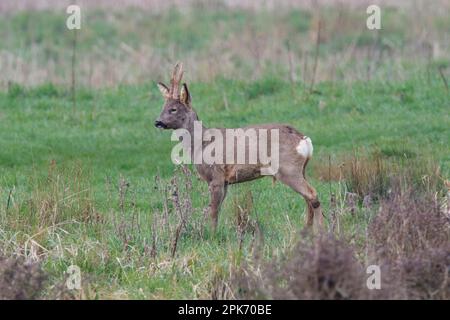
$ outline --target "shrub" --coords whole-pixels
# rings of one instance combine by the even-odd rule
[[[429,194],[422,194],[415,191],[408,191],[406,192],[396,191],[390,198],[381,200],[379,212],[370,224],[368,230],[369,243],[371,248],[376,252],[377,257],[393,261],[399,258],[409,257],[421,251],[426,251],[432,248],[442,248],[450,245],[449,220],[441,210],[433,195]]]
[[[298,243],[294,250],[287,255],[282,261],[274,261],[267,265],[260,267],[246,265],[243,271],[234,279],[238,298],[251,299],[356,299],[361,296],[365,285],[365,280],[362,265],[356,260],[353,248],[347,246],[343,240],[337,239],[331,234],[323,234],[317,239],[306,238]]]
[[[23,300],[36,299],[41,297],[43,288],[47,277],[41,269],[39,264],[35,263],[26,263],[23,258],[7,258],[0,256],[0,299],[3,300],[19,299]]]
[[[399,183],[392,182],[392,189],[387,197],[380,198],[378,213],[370,221],[367,227],[365,244],[354,244],[355,234],[350,234],[352,242],[343,238],[338,238],[332,233],[303,237],[294,248],[268,263],[263,263],[258,259],[252,259],[236,270],[230,283],[236,297],[247,299],[448,299],[450,295],[450,218],[437,201],[437,190],[425,192],[417,187],[404,191]],[[364,264],[380,266],[381,275],[381,290],[369,290],[366,285],[368,277],[364,268]],[[412,178],[403,176],[390,181],[402,181]]]

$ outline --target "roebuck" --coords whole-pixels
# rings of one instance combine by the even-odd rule
[[[316,191],[307,181],[305,177],[305,168],[312,155],[313,149],[311,139],[288,125],[272,124],[256,125],[238,129],[240,133],[245,135],[244,142],[244,162],[235,161],[235,155],[239,146],[229,149],[227,143],[218,144],[223,147],[223,160],[231,153],[231,157],[224,161],[218,161],[214,163],[194,162],[199,175],[209,185],[210,199],[210,213],[214,231],[217,226],[219,208],[226,195],[228,185],[253,180],[269,175],[287,185],[304,197],[307,204],[307,226],[322,226],[322,212]],[[221,128],[207,129],[201,123],[191,103],[191,97],[187,85],[183,83],[180,91],[180,83],[183,75],[182,66],[179,62],[175,67],[172,75],[170,89],[162,83],[158,83],[158,88],[166,100],[161,113],[155,124],[156,128],[178,130],[184,132],[179,139],[186,142],[185,146],[190,158],[193,159],[210,147],[213,142],[211,137],[205,137],[206,133],[212,130],[227,137],[229,143],[230,136],[226,134],[226,130],[232,130]],[[267,167],[267,163],[263,163],[260,158],[252,162],[245,157],[250,158],[250,149],[262,141],[255,141],[255,135],[246,134],[251,131],[269,131],[271,137],[277,133],[278,170],[262,174],[262,170]],[[200,133],[201,137],[201,144],[196,146],[192,138]],[[272,140],[264,147],[272,148],[274,144]],[[245,144],[245,136],[249,143]],[[222,150],[214,150],[218,154]],[[235,135],[232,139],[240,137]],[[200,127],[201,131],[195,130]],[[271,153],[275,152],[271,148]]]

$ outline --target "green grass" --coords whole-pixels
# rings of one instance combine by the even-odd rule
[[[286,57],[291,56],[293,73],[298,79],[311,80],[315,51],[318,20],[317,11],[305,9],[249,10],[226,7],[218,0],[210,4],[203,1],[185,10],[173,7],[166,10],[141,10],[127,7],[122,10],[108,10],[92,7],[82,7],[82,27],[77,33],[77,52],[76,71],[77,79],[85,85],[99,87],[122,83],[141,83],[148,79],[160,80],[167,75],[166,67],[177,60],[183,60],[190,69],[186,76],[191,79],[206,81],[224,74],[231,79],[249,79],[263,78],[266,72],[285,79],[291,70]],[[431,73],[437,73],[437,66],[446,66],[444,73],[448,76],[449,57],[447,31],[450,27],[443,10],[436,8],[426,8],[434,11],[426,12],[387,7],[383,8],[382,29],[378,31],[368,30],[365,25],[366,11],[343,6],[324,6],[320,8],[321,34],[316,81],[338,79],[353,81],[355,79],[368,78],[369,67],[371,79],[409,78],[421,66],[429,62]],[[32,86],[50,81],[64,85],[69,83],[71,75],[71,59],[74,33],[65,27],[65,13],[58,10],[42,10],[38,11],[19,11],[0,15],[1,58],[5,60],[0,86],[4,89],[9,81],[17,81]],[[428,30],[429,37],[424,38],[422,30]],[[408,28],[414,24],[418,28]]]
[[[305,204],[302,199],[285,185],[277,184],[273,187],[270,178],[232,187],[220,215],[218,235],[212,236],[207,229],[201,236],[195,224],[190,225],[180,239],[175,260],[170,257],[170,234],[162,233],[156,258],[150,258],[147,251],[151,243],[153,215],[163,209],[164,193],[156,189],[155,176],[161,176],[163,184],[168,184],[175,168],[170,159],[171,146],[170,132],[158,130],[152,126],[163,102],[155,86],[150,84],[139,86],[122,86],[115,89],[79,90],[77,104],[74,110],[67,90],[49,84],[34,88],[12,87],[9,92],[0,92],[0,120],[2,124],[0,135],[0,197],[1,241],[6,251],[13,251],[24,247],[30,236],[43,247],[44,265],[54,281],[62,281],[64,271],[71,264],[77,264],[90,285],[84,297],[117,298],[189,298],[208,297],[208,289],[214,276],[227,275],[229,268],[251,252],[252,234],[245,233],[242,252],[236,235],[234,198],[240,204],[240,195],[251,190],[253,195],[253,205],[250,209],[252,221],[257,221],[264,236],[264,253],[268,257],[292,245],[303,225]],[[351,86],[323,83],[318,85],[316,94],[310,95],[303,91],[301,83],[293,91],[290,84],[270,77],[251,83],[220,79],[211,84],[190,83],[194,106],[205,125],[235,127],[256,123],[275,122],[289,123],[311,136],[315,146],[315,165],[359,148],[379,148],[388,157],[431,155],[441,166],[442,175],[448,177],[450,158],[448,147],[450,141],[448,97],[439,79],[427,80],[419,75],[403,83],[355,83]],[[202,210],[207,204],[207,187],[195,177],[191,201],[194,207],[192,221],[202,224]],[[328,184],[317,179],[312,165],[308,173],[327,210],[329,198]],[[365,224],[363,217],[349,217],[342,219],[350,233],[357,233]],[[130,185],[121,208],[118,186],[122,176]],[[92,208],[101,217],[99,221],[83,220],[86,208]],[[55,229],[46,213],[57,212]],[[12,202],[7,210],[6,200],[12,189]],[[228,109],[224,105],[223,94],[228,98]],[[124,235],[117,225],[117,221],[123,224]],[[52,199],[62,206],[56,210]],[[175,224],[176,218],[173,212],[170,221]],[[52,209],[41,209],[44,202]],[[333,182],[333,190],[340,187]]]
[[[203,212],[208,203],[208,187],[193,174],[192,189],[187,188],[179,170],[171,161],[171,132],[158,130],[153,125],[164,102],[155,84],[169,76],[165,66],[181,59],[187,67],[186,77],[199,118],[209,127],[235,127],[268,122],[288,123],[313,138],[314,156],[306,173],[316,189],[326,213],[330,205],[330,189],[341,199],[346,182],[329,182],[319,179],[328,169],[329,156],[333,168],[339,167],[341,160],[357,151],[369,157],[376,151],[389,161],[434,161],[439,164],[441,178],[448,179],[450,171],[449,95],[437,71],[439,67],[448,78],[449,65],[447,32],[450,20],[439,10],[431,21],[431,13],[383,7],[382,30],[374,33],[365,28],[366,10],[357,11],[344,6],[320,8],[322,26],[316,83],[313,93],[309,93],[315,51],[317,18],[315,12],[304,9],[274,10],[249,10],[225,7],[219,2],[195,4],[187,10],[110,10],[82,8],[82,29],[77,34],[77,104],[73,106],[69,89],[73,33],[65,28],[64,11],[19,11],[0,15],[0,63],[3,67],[0,79],[0,136],[0,251],[7,255],[18,255],[41,262],[50,276],[47,295],[51,297],[51,285],[63,282],[68,265],[75,264],[81,268],[83,280],[82,298],[209,298],[217,280],[227,279],[231,269],[252,256],[254,247],[261,244],[264,259],[284,253],[296,243],[304,223],[305,204],[302,198],[284,185],[265,179],[231,187],[219,217],[219,229],[217,235],[210,234]],[[192,214],[178,242],[175,258],[171,257],[172,240],[179,221],[173,205],[173,177],[177,177],[182,205],[186,199],[192,203]],[[356,242],[364,242],[368,216],[346,213],[341,218],[341,228]],[[235,217],[239,207],[250,214],[250,224],[241,241]],[[298,82],[289,83],[288,53],[290,53]],[[430,45],[440,44],[440,55],[428,59]],[[423,40],[423,30],[427,30],[427,39]],[[163,214],[168,205],[169,217]]]

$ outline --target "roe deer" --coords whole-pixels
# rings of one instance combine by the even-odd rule
[[[307,216],[306,223],[308,227],[315,225],[319,228],[322,224],[322,212],[316,191],[307,181],[305,177],[305,168],[312,155],[313,149],[311,139],[288,125],[274,124],[248,126],[244,128],[236,129],[245,134],[243,130],[262,130],[277,131],[279,139],[278,148],[279,167],[277,171],[271,172],[265,174],[273,177],[274,181],[278,180],[290,187],[304,198],[307,204]],[[238,163],[227,161],[210,164],[194,162],[200,177],[208,184],[210,195],[210,202],[209,206],[213,230],[217,227],[219,209],[226,195],[228,185],[257,179],[264,176],[261,170],[268,167],[259,160],[255,162]],[[172,74],[170,89],[162,83],[157,84],[160,91],[164,97],[165,101],[161,114],[155,122],[156,127],[162,129],[182,130],[187,134],[180,137],[181,141],[199,134],[194,129],[199,127],[199,119],[191,103],[191,96],[185,83],[179,89],[183,72],[181,63],[177,63]],[[199,146],[195,146],[191,139],[187,139],[188,143],[189,157],[194,158],[198,152],[203,152],[213,142],[203,136]],[[229,129],[220,128],[208,129],[201,124],[199,128],[203,129],[201,135],[205,135],[204,131],[215,130],[222,133]],[[256,143],[248,134],[249,144],[244,147],[245,155],[249,153],[249,146]]]

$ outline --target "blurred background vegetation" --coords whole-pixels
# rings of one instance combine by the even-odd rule
[[[235,1],[231,0],[189,1],[128,0],[124,1],[78,1],[82,15],[82,29],[77,33],[76,54],[76,77],[80,86],[97,87],[153,81],[165,78],[174,61],[182,60],[186,66],[188,80],[210,81],[219,77],[252,80],[269,75],[293,81],[338,81],[381,79],[386,80],[404,79],[424,65],[429,68],[438,67],[448,69],[450,38],[449,2],[444,0],[428,1],[375,1],[382,6],[382,30],[368,30],[366,26],[366,7],[374,1]],[[5,88],[8,82],[33,85],[49,82],[70,85],[72,47],[74,34],[65,27],[66,7],[72,1],[20,1],[4,0],[0,5],[0,58],[1,66],[0,85]],[[318,66],[314,67],[317,54]]]
[[[1,0],[0,11],[0,298],[231,298],[235,297],[328,298],[448,298],[448,291],[440,278],[448,268],[448,218],[428,219],[437,207],[448,208],[445,185],[450,169],[449,89],[450,73],[450,1],[391,1],[283,0],[279,1],[81,0],[82,28],[77,32],[66,30],[66,7],[73,1],[29,0]],[[208,187],[185,168],[176,167],[170,160],[170,133],[152,126],[164,102],[154,83],[167,80],[175,61],[183,61],[194,107],[208,127],[235,127],[267,122],[289,123],[312,138],[315,153],[306,173],[318,193],[326,214],[327,225],[331,234],[345,238],[344,244],[325,239],[296,253],[305,207],[301,197],[284,186],[265,179],[231,187],[219,218],[218,235],[209,234],[207,213]],[[381,263],[385,243],[390,254],[385,264],[393,278],[387,292],[372,296],[359,281],[365,277],[364,265],[370,262]],[[68,293],[64,291],[65,272],[72,263],[82,268],[83,290]],[[349,295],[321,290],[305,280],[335,277],[337,272],[343,276],[334,282],[345,283]],[[381,7],[381,31],[366,29],[366,6],[376,3]],[[294,288],[305,288],[296,295],[266,291],[279,283],[269,274],[281,274]],[[280,270],[260,267],[291,255],[295,258]],[[268,269],[268,275],[257,273],[235,286],[233,275]],[[309,265],[308,261],[325,261],[325,265]],[[371,223],[380,211],[379,222]],[[10,269],[16,284],[11,286]],[[438,273],[434,265],[444,266]]]

